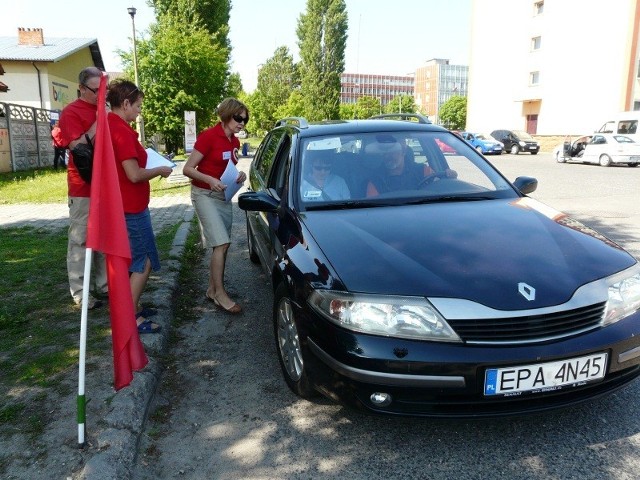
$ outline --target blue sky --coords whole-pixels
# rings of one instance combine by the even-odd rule
[[[405,75],[431,58],[447,58],[454,64],[469,64],[471,0],[404,0],[393,2],[382,0],[346,0],[349,19],[349,27],[346,54],[346,72]],[[17,27],[32,28],[43,28],[46,42],[47,37],[68,37],[97,38],[107,71],[120,70],[119,59],[115,51],[130,48],[132,31],[131,19],[127,12],[127,7],[134,6],[137,10],[135,21],[137,35],[144,35],[149,24],[154,21],[153,10],[142,0],[109,0],[100,4],[92,1],[74,2],[69,6],[67,2],[46,0],[3,0],[0,36],[17,36]],[[296,33],[297,19],[306,8],[306,0],[232,0],[230,27],[230,38],[232,46],[232,71],[240,73],[245,90],[252,91],[256,86],[258,66],[272,56],[276,48],[284,45],[288,47],[295,60],[299,60]]]

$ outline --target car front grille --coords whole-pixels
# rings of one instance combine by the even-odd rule
[[[606,302],[602,302],[584,307],[547,314],[485,319],[461,319],[447,320],[449,324],[465,342],[483,344],[512,344],[533,343],[561,338],[578,334],[598,327],[603,318]]]

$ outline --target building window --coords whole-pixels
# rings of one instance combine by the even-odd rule
[[[541,47],[541,37],[539,36],[535,37],[533,37],[531,43],[531,50],[534,51],[539,50]]]
[[[531,85],[537,85],[539,84],[540,76],[540,71],[530,72],[529,83]]]
[[[534,3],[534,15],[539,15],[543,13],[544,9],[544,1],[538,1]]]

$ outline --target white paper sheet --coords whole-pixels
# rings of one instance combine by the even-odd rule
[[[242,184],[236,182],[239,172],[236,167],[232,160],[228,160],[227,166],[220,179],[222,183],[226,185],[225,194],[225,200],[230,201],[233,197],[239,190],[242,186]]]
[[[161,166],[168,166],[172,168],[176,167],[175,163],[161,155],[152,148],[147,148],[146,151],[148,155],[146,169],[149,169]]]

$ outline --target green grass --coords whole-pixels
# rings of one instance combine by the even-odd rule
[[[0,240],[0,298],[4,298],[0,305],[0,369],[3,373],[2,382],[32,386],[48,387],[55,376],[77,363],[77,351],[79,310],[70,300],[67,281],[66,264],[67,234],[63,231],[48,233],[28,228],[2,229]],[[102,344],[93,344],[93,348],[104,347],[108,339],[108,324],[91,326],[93,335],[102,340]]]
[[[49,232],[26,228],[4,228],[0,233],[0,340],[0,423],[5,434],[11,431],[26,432],[34,438],[41,434],[47,423],[46,410],[40,406],[47,400],[48,392],[69,395],[68,382],[77,366],[78,358],[79,327],[81,311],[70,299],[66,267],[67,230]],[[111,334],[107,308],[93,313],[88,328],[87,358],[111,358]],[[161,259],[168,259],[171,246],[177,229],[177,224],[158,233],[157,242]],[[27,395],[7,395],[11,391],[32,392]],[[101,367],[88,362],[87,371]],[[147,290],[152,290],[154,281],[150,280]]]
[[[66,170],[54,170],[50,167],[30,170],[0,174],[0,204],[35,203],[67,203],[67,181]],[[152,196],[158,196],[180,194],[189,191],[189,185],[178,185],[169,183],[166,179],[159,177],[150,181]]]

